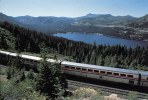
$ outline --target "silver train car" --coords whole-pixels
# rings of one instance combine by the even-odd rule
[[[129,84],[141,86],[148,87],[148,71],[143,71],[133,70],[117,68],[108,67],[95,65],[86,64],[71,62],[66,61],[62,61],[61,63],[61,67],[64,73],[72,75],[81,76],[81,77],[97,79],[98,80],[102,80],[114,82]],[[36,65],[42,58],[34,56],[26,55],[22,54],[20,55],[19,55],[24,61],[25,64],[29,64]],[[4,51],[0,51],[0,60],[5,59],[6,59],[6,56],[9,56],[9,59],[16,59],[14,58],[18,55],[15,53],[13,53]],[[56,60],[51,59],[47,59],[47,61],[52,62],[56,62]]]
[[[146,71],[142,71],[132,70],[117,68],[108,67],[95,65],[86,64],[78,63],[73,62],[63,61],[61,66],[62,66],[63,71],[68,74],[75,75],[83,77],[96,79],[108,81],[123,83],[128,84],[143,86],[148,87],[148,72]]]

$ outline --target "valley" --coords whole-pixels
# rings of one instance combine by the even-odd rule
[[[73,18],[63,17],[45,16],[38,17],[28,16],[22,16],[14,17],[8,16],[4,14],[0,13],[0,22],[4,22],[5,21],[9,22],[13,24],[16,24],[28,29],[33,30],[44,33],[48,35],[56,33],[78,32],[85,33],[100,33],[105,35],[110,36],[121,38],[136,40],[144,41],[148,42],[148,24],[147,26],[148,20],[148,15],[146,15],[142,17],[139,18],[130,16],[129,15],[125,16],[114,16],[110,14],[92,14],[90,13],[84,16]]]

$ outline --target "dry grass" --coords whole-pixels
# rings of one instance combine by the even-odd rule
[[[81,88],[78,89],[73,92],[73,96],[65,100],[127,100],[125,99],[119,98],[116,94],[112,94],[108,96],[104,96],[99,93],[98,91],[94,90],[95,89],[81,87]]]
[[[0,75],[0,82],[3,82],[8,80],[6,75]]]
[[[108,96],[104,96],[104,100],[126,100],[121,98],[120,98],[116,95],[118,94],[112,94]]]

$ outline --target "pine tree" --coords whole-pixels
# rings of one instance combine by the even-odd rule
[[[27,78],[30,79],[32,79],[32,81],[35,77],[32,69],[30,69],[28,75],[27,73]]]
[[[118,67],[117,55],[113,56],[115,57],[112,57],[111,61],[110,66],[114,67]]]
[[[97,65],[101,65],[102,59],[102,55],[100,55],[99,57],[98,55],[97,64]]]
[[[95,64],[96,66],[96,59],[97,61],[96,57],[96,53],[95,49],[92,53],[90,60],[90,64]]]
[[[3,35],[0,37],[0,48],[8,49],[8,47],[6,39]]]
[[[37,77],[37,81],[36,86],[37,91],[41,92],[40,93],[45,95],[45,97],[46,95],[48,99],[53,99],[57,98],[57,97],[62,95],[64,93],[65,83],[63,73],[61,71],[60,64],[58,63],[53,63],[47,62],[47,56],[46,58],[47,53],[47,49],[44,49],[44,50],[41,55],[42,59],[43,58],[38,66],[39,75],[38,73]]]
[[[142,57],[141,65],[148,65],[148,49],[147,49],[142,52],[142,56],[141,59]]]
[[[15,60],[13,61],[13,65],[19,70],[23,69],[24,68],[23,63],[23,61],[20,56],[20,52],[18,52]]]
[[[88,64],[89,62],[88,56],[89,55],[85,56],[85,61],[84,62]]]
[[[111,62],[111,57],[110,56],[106,56],[105,59],[105,66],[109,66]]]
[[[20,52],[21,52],[22,48],[23,49],[21,45],[21,42],[20,35],[17,35],[15,45],[15,49]]]
[[[6,71],[7,79],[10,79],[16,76],[19,71],[18,70],[15,66],[12,65],[8,67]]]
[[[30,41],[27,46],[27,52],[31,52],[31,46]]]

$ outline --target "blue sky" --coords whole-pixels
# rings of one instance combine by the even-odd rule
[[[119,15],[123,16],[124,15],[131,15],[137,17],[144,16],[142,15],[148,14],[148,0],[0,0],[0,12],[10,16],[22,16],[26,15],[37,16],[55,16],[59,17],[63,16],[68,17],[76,17],[85,15],[89,13],[98,14],[106,14]]]

